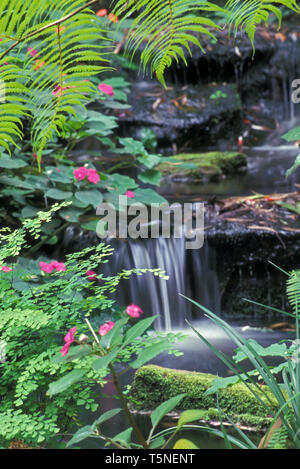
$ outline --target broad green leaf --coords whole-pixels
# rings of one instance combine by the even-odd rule
[[[137,323],[128,330],[125,336],[124,342],[123,343],[123,347],[129,344],[135,339],[143,334],[153,323],[158,316],[159,315],[156,315],[142,320]]]
[[[142,157],[137,157],[138,161],[149,169],[151,169],[153,168],[160,163],[164,161],[164,159],[157,155],[152,155],[152,154],[150,155],[146,155]]]
[[[300,140],[300,126],[298,126],[293,129],[292,129],[285,134],[280,138],[282,138],[288,142],[296,141]]]
[[[186,395],[186,393],[183,393],[173,397],[161,404],[152,412],[151,417],[151,422],[154,429],[165,415],[173,410]]]
[[[177,441],[173,447],[173,449],[200,449],[200,448],[196,446],[193,442],[187,439],[183,439],[183,438]]]
[[[48,190],[45,195],[50,198],[57,200],[61,200],[68,199],[71,197],[72,197],[72,192],[67,191],[63,191],[58,189],[53,188]]]
[[[122,411],[122,409],[120,408],[115,408],[108,411],[103,414],[93,423],[93,427],[97,426],[112,418],[116,415]]]
[[[151,441],[150,445],[150,449],[153,449],[162,448],[162,447],[165,443],[165,438],[162,436],[155,438]]]
[[[59,214],[62,218],[71,223],[75,223],[79,222],[79,217],[83,214],[83,210],[78,208],[72,207],[71,207],[59,211]]]
[[[64,376],[58,380],[50,384],[49,387],[47,394],[51,397],[56,394],[60,393],[66,390],[75,383],[81,380],[81,378],[85,375],[85,371],[77,369],[75,369],[68,373]]]
[[[121,432],[118,434],[113,438],[111,438],[112,440],[117,442],[124,443],[127,445],[129,444],[131,440],[131,436],[133,429],[131,427],[125,430],[126,431]]]
[[[159,342],[159,343],[149,346],[144,349],[138,354],[138,358],[133,362],[129,365],[133,368],[139,368],[154,358],[161,353],[172,348],[172,344],[168,343],[170,342],[166,340],[162,341]]]
[[[88,190],[86,191],[77,191],[75,194],[75,198],[77,199],[86,206],[92,205],[95,208],[102,203],[103,199],[103,197],[100,191],[96,190]]]
[[[93,362],[93,368],[97,370],[98,369],[106,369],[113,360],[118,354],[119,352],[119,348],[110,352],[106,355],[102,357],[99,358]]]
[[[138,177],[143,183],[147,183],[159,186],[161,182],[162,176],[161,172],[153,169],[149,170],[151,169],[141,172]]]
[[[16,169],[24,167],[28,165],[24,160],[20,159],[4,158],[0,158],[0,168],[11,169]]]
[[[204,416],[206,412],[204,410],[198,409],[194,409],[196,410],[190,409],[192,410],[187,410],[181,413],[180,417],[177,424],[177,428],[178,430],[184,425],[190,422],[192,422],[196,420],[199,420],[204,417]]]
[[[66,446],[67,448],[74,444],[79,442],[89,437],[90,436],[94,433],[94,427],[89,425],[81,428],[74,434],[71,440],[70,439]]]
[[[89,355],[91,352],[91,347],[85,344],[86,345],[81,345],[73,346],[70,348],[68,353],[66,356],[62,356],[60,352],[53,357],[52,360],[55,363],[66,363],[85,356]]]

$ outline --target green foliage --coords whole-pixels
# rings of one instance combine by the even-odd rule
[[[95,367],[94,345],[80,340],[80,334],[89,332],[89,328],[82,321],[87,315],[96,328],[107,320],[120,321],[119,333],[101,338],[114,350],[117,346],[118,356],[114,353],[113,362],[126,363],[133,361],[133,356],[146,346],[162,340],[155,335],[140,337],[146,329],[141,322],[130,329],[132,320],[108,296],[115,291],[121,279],[128,278],[133,274],[142,275],[147,269],[124,270],[114,277],[105,278],[101,272],[101,266],[108,261],[113,252],[110,247],[102,244],[68,255],[64,263],[66,270],[48,274],[40,270],[39,259],[29,261],[21,257],[32,239],[38,239],[44,224],[51,223],[52,214],[67,204],[54,204],[50,212],[39,212],[36,218],[24,220],[23,227],[16,231],[2,230],[0,238],[0,266],[9,263],[10,271],[0,271],[0,297],[2,313],[0,317],[0,340],[4,345],[5,359],[0,362],[1,381],[0,386],[0,445],[6,447],[13,439],[19,439],[32,446],[44,445],[58,447],[61,437],[77,424],[80,412],[84,409],[94,412],[99,408],[96,400],[98,393],[95,388],[96,383],[102,387],[109,370],[105,367]],[[67,329],[77,326],[78,337],[65,358],[60,352]],[[92,269],[100,270],[97,280],[90,282],[85,273]],[[159,269],[152,269],[153,274],[166,277]],[[153,318],[144,320],[148,328],[152,325]],[[121,336],[127,339],[124,348],[120,342]],[[170,344],[176,339],[169,337]]]

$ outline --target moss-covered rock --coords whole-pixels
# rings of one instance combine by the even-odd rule
[[[210,388],[213,381],[217,376],[211,374],[170,369],[161,367],[154,365],[148,365],[140,368],[136,373],[131,388],[131,395],[137,409],[152,410],[165,401],[181,393],[188,394],[181,401],[177,410],[197,409],[206,410],[209,419],[213,411],[215,419],[218,414],[216,407],[216,395],[205,395],[205,391]],[[224,389],[220,390],[218,395],[220,408],[228,415],[234,418],[235,421],[240,421],[245,424],[254,425],[258,428],[265,426],[268,421],[266,409],[243,383],[238,383]],[[276,402],[272,394],[266,386],[262,386],[261,390],[266,392],[272,403],[273,410],[277,409]],[[266,402],[266,398],[261,391],[261,399]]]
[[[168,175],[173,179],[187,179],[200,180],[204,179],[215,180],[222,178],[224,176],[245,170],[247,166],[246,156],[242,153],[236,152],[209,152],[207,153],[179,154],[173,157],[171,161],[167,161],[160,164],[158,168],[164,175]]]

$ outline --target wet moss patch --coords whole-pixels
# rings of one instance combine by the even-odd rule
[[[173,157],[172,160],[161,164],[158,168],[164,175],[169,176],[173,179],[210,180],[217,180],[230,174],[232,174],[246,170],[247,166],[246,156],[242,153],[238,152],[210,152],[206,153],[180,154]]]
[[[170,369],[157,366],[158,365],[148,365],[140,368],[136,373],[131,388],[131,394],[136,409],[152,410],[165,401],[181,393],[188,394],[181,401],[179,407],[174,410],[181,411],[191,409],[199,409],[207,411],[206,414],[207,420],[218,417],[218,412],[216,408],[216,395],[205,395],[206,390],[210,388],[213,381],[218,377],[212,374]],[[224,413],[232,418],[236,422],[240,422],[246,425],[253,426],[257,429],[264,428],[271,420],[267,414],[266,409],[254,396],[248,388],[242,383],[237,383],[219,391],[219,404]],[[265,392],[269,398],[274,411],[277,409],[276,402],[272,394],[266,386],[261,386],[261,396],[262,401],[266,402],[266,396],[262,393]]]

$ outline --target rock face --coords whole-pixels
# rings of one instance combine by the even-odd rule
[[[246,170],[247,166],[246,156],[244,154],[237,152],[210,152],[206,153],[178,154],[169,162],[163,163],[157,167],[165,176],[170,177],[171,180],[190,180],[194,181],[203,180],[217,181],[229,174],[237,173]]]
[[[215,144],[220,137],[227,135],[229,139],[233,129],[238,127],[241,119],[241,103],[235,84],[213,84],[198,86],[172,86],[165,90],[158,83],[142,82],[133,83],[128,101],[132,108],[119,120],[121,133],[140,139],[141,131],[144,127],[150,128],[156,133],[159,149],[170,149],[175,142],[177,149],[182,149],[186,146],[196,148],[202,145]]]

